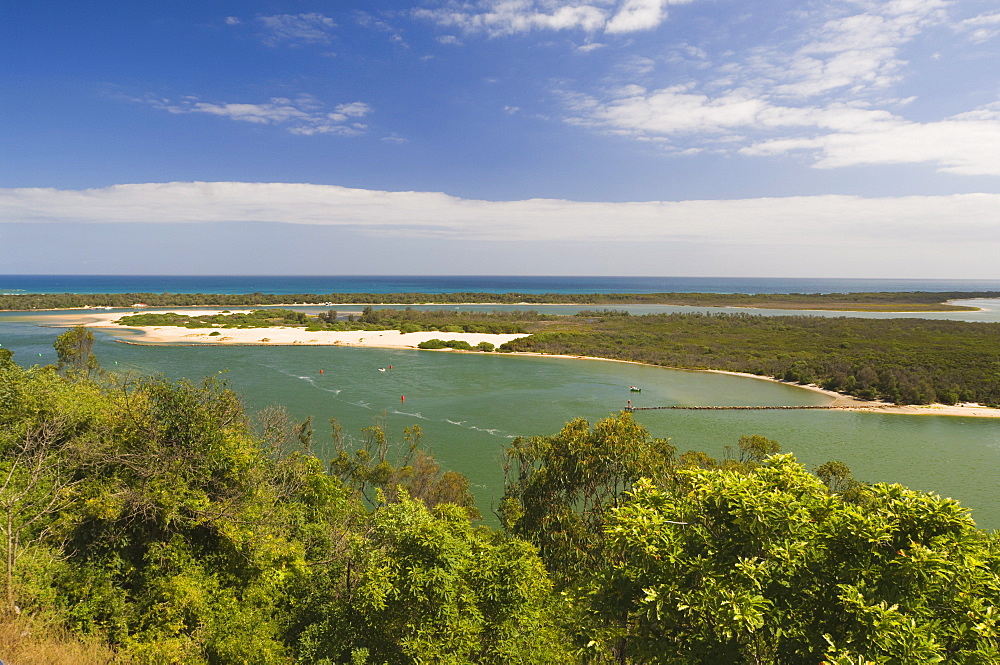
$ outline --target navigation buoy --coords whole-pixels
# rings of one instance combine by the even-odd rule
[[[405,396],[401,396],[401,402],[405,402]]]
[[[320,369],[319,372],[320,375],[324,374],[324,370],[322,369]]]
[[[389,364],[388,369],[392,370],[390,369],[393,369],[393,367],[394,366],[390,365]]]

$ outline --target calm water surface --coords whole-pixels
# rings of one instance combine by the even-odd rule
[[[636,406],[684,405],[823,404],[829,400],[824,396],[791,386],[740,377],[673,370],[606,361],[335,347],[150,347],[116,344],[108,334],[97,332],[96,352],[105,368],[193,379],[220,372],[245,399],[251,411],[281,403],[298,419],[313,416],[321,456],[329,439],[328,418],[336,418],[348,433],[356,433],[384,411],[391,436],[401,440],[402,428],[418,423],[425,432],[425,442],[444,467],[465,473],[473,483],[481,510],[487,514],[502,492],[501,449],[514,435],[553,434],[575,416],[594,421],[619,411],[630,398]],[[1000,494],[993,485],[1000,472],[1000,420],[819,411],[707,412],[683,411],[648,411],[635,414],[654,436],[669,437],[680,450],[698,449],[717,456],[744,434],[760,434],[778,441],[810,468],[833,458],[848,464],[860,480],[894,482],[956,498],[971,509],[981,527],[1000,528]],[[26,316],[0,313],[0,344],[13,350],[21,365],[55,362],[52,341],[63,329],[40,327]],[[640,394],[629,393],[631,384],[643,387]]]

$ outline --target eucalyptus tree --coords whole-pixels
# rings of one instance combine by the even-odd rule
[[[504,450],[505,492],[499,511],[500,520],[509,532],[534,544],[557,582],[565,586],[602,560],[604,547],[604,522],[609,512],[620,505],[635,482],[643,477],[664,479],[672,472],[675,449],[666,439],[654,438],[625,411],[596,423],[592,429],[585,419],[572,420],[555,436],[518,437]]]
[[[89,378],[100,369],[97,359],[93,353],[94,337],[92,331],[82,326],[75,326],[57,337],[53,345],[56,351],[58,359],[57,369],[64,372],[69,376],[76,377]]]

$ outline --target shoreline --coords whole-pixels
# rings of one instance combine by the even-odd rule
[[[528,334],[442,333],[438,331],[407,333],[397,331],[307,331],[302,328],[253,328],[243,329],[189,328],[173,326],[153,327],[122,326],[114,323],[122,314],[109,315],[103,311],[80,321],[79,315],[59,322],[142,335],[140,339],[118,339],[123,343],[148,346],[198,346],[210,344],[228,346],[328,346],[407,349],[417,350],[419,343],[433,338],[466,341],[473,346],[485,341],[498,347],[507,341],[528,336]],[[769,381],[825,395],[833,400],[827,407],[833,410],[909,415],[923,415],[1000,418],[1000,410],[973,403],[953,405],[936,404],[922,405],[895,405],[884,402],[867,401],[812,385],[791,384],[773,377],[723,370],[670,367],[626,360],[585,356],[523,352],[510,352],[501,355],[528,356],[620,362],[685,371],[706,372]],[[189,314],[191,310],[177,310],[178,314]],[[201,314],[212,314],[203,310],[195,310]],[[443,349],[452,353],[457,350]]]

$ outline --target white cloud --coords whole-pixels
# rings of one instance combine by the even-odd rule
[[[957,28],[959,31],[967,33],[973,42],[978,43],[987,41],[1000,35],[1000,12],[989,13],[984,14],[961,21]]]
[[[668,0],[624,0],[613,17],[609,20],[604,28],[605,32],[612,34],[633,32],[654,29],[666,19]]]
[[[335,20],[318,13],[301,13],[258,16],[256,20],[263,28],[263,39],[267,44],[276,45],[281,43],[300,44],[322,44],[331,42],[331,30],[337,26]]]
[[[138,100],[174,114],[208,114],[243,122],[283,126],[288,132],[301,135],[328,134],[358,135],[364,132],[366,126],[350,121],[361,118],[371,112],[371,107],[363,102],[356,102],[338,105],[333,112],[326,111],[324,105],[311,95],[302,94],[294,99],[275,97],[264,103],[224,103],[204,102],[193,96],[175,101],[151,96]]]
[[[857,95],[887,88],[899,80],[906,63],[900,56],[900,50],[928,27],[945,21],[944,9],[949,3],[944,0],[899,0],[885,3],[829,2],[814,14],[806,15],[801,38],[796,42],[759,47],[747,60],[743,74],[747,78],[759,77],[760,83],[767,82],[769,94],[794,98],[807,98],[835,91]],[[868,6],[868,11],[856,13],[857,5]]]
[[[573,238],[575,242],[608,241],[674,242],[758,246],[809,245],[827,254],[843,247],[865,244],[898,253],[911,248],[933,251],[974,238],[978,247],[1000,250],[1000,194],[975,194],[881,198],[834,196],[615,203],[537,199],[500,202],[464,199],[433,192],[390,192],[305,184],[216,182],[120,185],[92,190],[0,189],[0,223],[153,223],[262,222],[349,227],[370,235],[507,242],[550,241]]]
[[[357,11],[356,16],[357,23],[366,28],[389,34],[389,40],[394,43],[408,48],[408,46],[401,31],[389,23],[370,14],[364,11]]]
[[[705,134],[721,136],[738,132],[795,128],[853,129],[873,131],[894,120],[889,112],[846,106],[832,106],[825,108],[778,106],[753,95],[751,91],[739,89],[714,97],[692,91],[692,86],[686,85],[651,91],[635,86],[621,90],[621,96],[609,102],[603,102],[591,97],[577,95],[566,102],[579,114],[569,120],[574,123],[647,138],[659,136],[679,140],[691,135],[700,140]]]
[[[414,16],[448,27],[456,28],[468,33],[485,33],[491,36],[507,35],[542,30],[577,30],[589,33],[601,32],[619,34],[654,29],[667,18],[667,4],[684,4],[693,0],[594,0],[590,3],[567,0],[479,0],[475,3],[453,0],[440,9],[419,8],[413,11]]]
[[[672,49],[662,62],[647,61],[642,68],[619,67],[616,87],[588,92],[563,92],[567,123],[659,144],[677,154],[695,154],[708,150],[753,156],[772,156],[795,152],[813,158],[815,167],[830,168],[872,164],[926,163],[954,174],[1000,175],[1000,102],[936,121],[913,122],[900,114],[916,97],[894,97],[890,92],[910,67],[901,55],[905,47],[927,29],[948,24],[947,0],[894,0],[888,3],[863,0],[833,0],[796,15],[802,24],[795,41],[756,47],[743,54],[729,52],[712,64],[710,53],[699,45],[683,44]],[[666,86],[621,85],[621,80],[654,80],[664,62],[672,70],[701,71],[708,63],[709,75]],[[967,31],[1000,29],[1000,12],[953,23]]]
[[[811,138],[780,139],[762,142],[743,149],[745,155],[773,155],[798,150],[814,151],[818,156],[815,166],[822,168],[832,168],[861,165],[884,164],[930,163],[942,171],[965,175],[1000,175],[1000,103],[936,122],[923,123],[901,122],[888,123],[878,131],[840,132]]]

